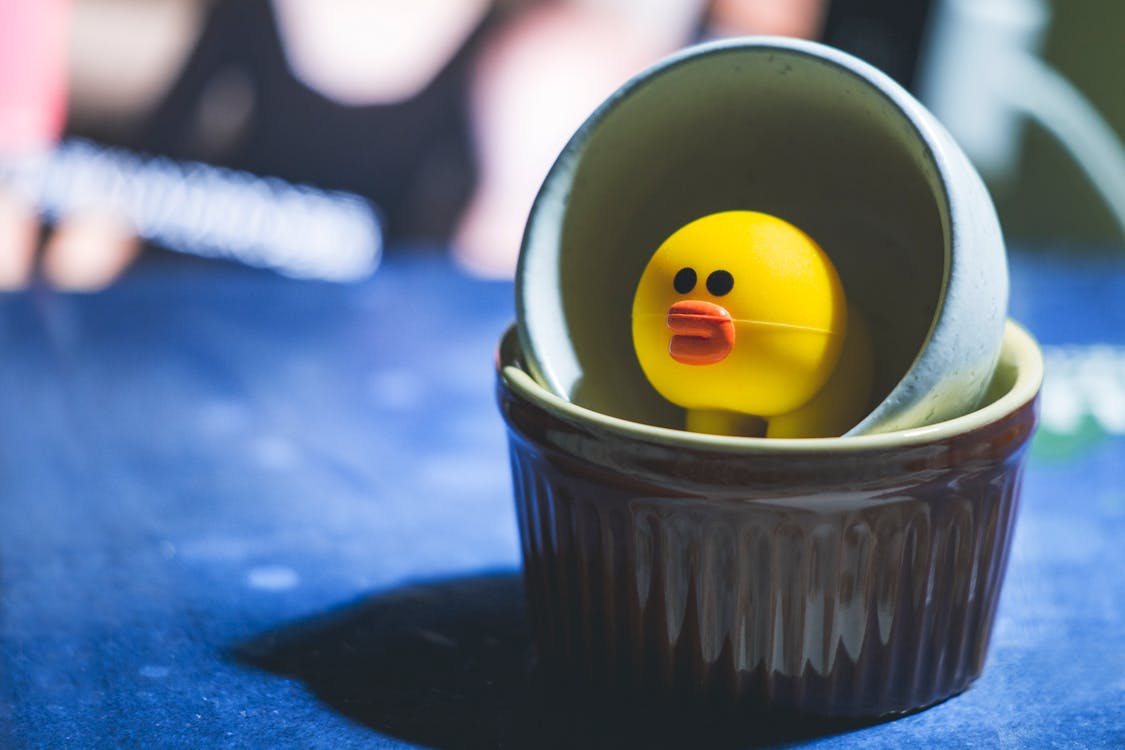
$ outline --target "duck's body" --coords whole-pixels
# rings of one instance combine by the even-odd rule
[[[871,381],[871,348],[865,322],[846,302],[843,289],[831,260],[809,236],[783,220],[759,212],[731,211],[704,216],[675,232],[656,251],[642,275],[634,298],[632,328],[635,350],[646,377],[663,397],[687,409],[687,429],[722,434],[762,434],[773,437],[806,437],[840,435],[852,426],[866,413]]]

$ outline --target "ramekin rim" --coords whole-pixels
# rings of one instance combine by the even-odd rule
[[[727,453],[783,455],[788,454],[833,454],[907,448],[936,443],[982,429],[1018,412],[1037,397],[1042,384],[1044,368],[1041,350],[1034,338],[1023,326],[1010,319],[1005,326],[1004,349],[1016,351],[1017,375],[1013,385],[996,400],[967,414],[929,425],[905,430],[831,438],[776,438],[719,436],[651,425],[605,414],[576,404],[558,396],[537,382],[529,373],[517,366],[497,360],[498,375],[511,392],[555,417],[574,423],[586,424],[605,431],[649,443],[659,443],[681,448]],[[501,337],[502,341],[513,333],[514,324]]]

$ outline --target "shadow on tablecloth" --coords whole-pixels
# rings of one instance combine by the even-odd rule
[[[553,691],[531,668],[532,651],[524,615],[522,584],[517,573],[506,573],[416,584],[390,591],[264,634],[233,649],[232,657],[242,663],[302,681],[322,702],[352,720],[408,742],[444,749],[514,747],[557,748],[582,747],[768,747],[844,732],[871,724],[791,716],[737,717],[670,710],[668,706],[627,707],[603,697]]]

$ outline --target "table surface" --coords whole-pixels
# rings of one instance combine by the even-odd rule
[[[368,283],[350,287],[294,281],[219,263],[187,265],[149,259],[103,295],[69,296],[40,289],[0,299],[0,747],[607,747],[677,737],[677,727],[657,717],[619,716],[531,685],[505,435],[493,398],[492,349],[514,312],[511,285],[465,278],[437,254],[391,257]],[[1057,254],[1014,255],[1011,310],[1045,344],[1049,371],[1040,430],[1032,449],[1010,565],[985,673],[967,693],[912,716],[861,727],[767,720],[710,739],[732,748],[795,742],[829,748],[974,747],[1097,747],[1125,745],[1125,436],[1125,254],[1077,260]]]

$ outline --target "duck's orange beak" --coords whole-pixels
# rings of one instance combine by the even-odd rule
[[[705,365],[718,363],[726,358],[733,349],[735,338],[734,322],[729,312],[721,306],[704,300],[682,300],[672,305],[667,312],[667,326],[673,333],[669,346],[669,354],[678,363],[693,365]]]

